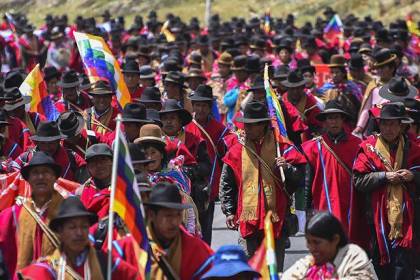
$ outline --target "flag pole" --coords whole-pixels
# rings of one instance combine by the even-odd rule
[[[114,204],[114,200],[116,188],[118,161],[118,154],[120,142],[119,138],[121,127],[121,116],[119,113],[116,119],[116,139],[114,147],[113,156],[113,162],[112,171],[111,184],[110,203],[108,219],[108,240],[107,249],[108,253],[107,274],[107,280],[111,280],[112,272],[112,245],[113,225],[114,217],[113,212]]]

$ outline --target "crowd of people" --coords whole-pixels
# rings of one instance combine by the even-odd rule
[[[265,246],[264,220],[270,211],[273,228],[275,258],[280,279],[414,279],[420,263],[420,158],[419,29],[401,19],[386,25],[381,20],[350,14],[344,17],[341,32],[332,38],[325,27],[338,15],[328,6],[316,20],[297,27],[293,14],[284,19],[266,16],[247,19],[236,17],[224,22],[216,13],[205,28],[195,16],[187,23],[170,13],[163,23],[152,10],[146,18],[137,15],[128,29],[123,16],[115,18],[106,10],[100,20],[78,16],[72,25],[66,16],[47,15],[42,26],[35,28],[22,13],[7,13],[0,27],[1,74],[0,101],[0,152],[1,160],[0,225],[0,279],[104,279],[112,272],[112,279],[142,279],[139,246],[120,217],[113,213],[113,229],[108,234],[113,163],[117,116],[121,115],[121,128],[126,139],[138,185],[134,186],[141,194],[150,249],[150,279],[258,279],[265,274],[251,262]],[[103,37],[120,65],[123,77],[132,99],[121,109],[111,81],[105,79],[94,82],[85,74],[83,62],[74,39],[75,31]],[[21,86],[26,76],[39,63],[49,96],[60,115],[57,120],[26,109],[32,98],[22,93]],[[228,229],[239,232],[239,245],[227,245],[214,252],[211,248],[215,204],[219,200]],[[285,250],[295,234],[305,234],[309,255],[284,270]],[[274,113],[267,97],[270,86],[274,91],[280,106]],[[112,253],[107,246],[109,237],[113,240]],[[112,257],[112,268],[106,264],[109,253]],[[282,136],[277,135],[281,125]]]

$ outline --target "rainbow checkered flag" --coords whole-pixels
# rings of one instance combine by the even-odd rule
[[[150,256],[150,246],[142,213],[141,198],[139,191],[137,187],[137,183],[129,152],[128,145],[121,129],[121,117],[119,114],[117,118],[116,139],[114,143],[114,156],[110,204],[110,210],[118,214],[124,222],[133,237],[136,241],[140,248],[139,261],[139,271],[143,279],[150,279],[150,271],[151,267]]]
[[[125,82],[119,65],[108,46],[102,37],[92,35],[78,32],[74,32],[74,36],[84,65],[85,70],[89,78],[92,83],[101,80],[105,80],[109,82],[113,90],[116,94],[117,100],[121,108],[131,101],[131,97]]]

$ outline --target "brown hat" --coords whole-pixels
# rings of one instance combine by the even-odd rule
[[[218,64],[226,65],[231,66],[233,61],[233,59],[231,55],[227,52],[223,52],[218,59]]]
[[[109,82],[102,80],[100,80],[93,84],[88,93],[91,95],[111,95],[116,94],[112,90],[110,85]]]
[[[328,63],[328,67],[332,68],[337,67],[346,67],[346,60],[344,56],[336,54],[336,55],[331,56],[330,63],[329,65]]]
[[[135,139],[134,143],[138,144],[139,143],[152,142],[160,144],[165,146],[166,142],[162,139],[162,131],[160,127],[158,125],[154,124],[146,124],[141,127],[139,135],[139,138]]]

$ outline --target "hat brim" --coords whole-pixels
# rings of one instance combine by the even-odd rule
[[[146,124],[153,123],[149,120],[141,119],[130,118],[126,118],[122,117],[122,122],[128,122],[141,123]]]
[[[271,120],[271,118],[262,118],[252,119],[243,117],[239,117],[234,121],[241,123],[253,123],[266,122]]]
[[[375,62],[373,65],[374,68],[377,68],[388,64],[395,61],[397,59],[397,55],[395,54],[391,54],[391,57],[388,59],[384,61],[379,63]]]
[[[37,166],[47,166],[53,169],[55,174],[57,178],[60,177],[62,168],[61,167],[61,166],[57,164],[47,163],[42,163],[44,164],[39,164],[31,165],[29,164],[21,168],[20,172],[22,176],[25,180],[28,180],[29,176],[30,169]]]
[[[327,115],[331,114],[335,114],[337,113],[341,114],[347,119],[351,119],[352,117],[350,114],[340,109],[336,109],[332,108],[333,109],[327,109],[319,113],[315,118],[320,121],[325,121]]]
[[[171,79],[168,79],[168,78],[164,80],[164,83],[171,83],[179,85],[182,87],[187,88],[187,86],[183,83],[181,83],[175,80]]]
[[[331,68],[344,68],[348,65],[344,64],[328,64],[328,67]]]
[[[58,86],[62,88],[71,88],[79,86],[82,83],[83,79],[79,78],[78,81],[73,82],[69,83],[67,83],[60,81],[57,83],[57,87]]]
[[[406,96],[402,96],[394,95],[390,89],[389,87],[389,83],[380,88],[379,91],[379,95],[383,98],[391,101],[392,102],[402,102],[407,99],[415,99],[415,98],[417,95],[417,89],[414,87],[410,85],[408,87],[409,91],[407,95]]]
[[[178,113],[180,116],[182,122],[182,126],[186,126],[188,124],[192,121],[192,116],[187,110],[183,109],[172,109],[174,110],[169,110],[159,111],[159,115],[160,117],[165,114],[172,113]]]
[[[201,96],[195,96],[194,94],[189,96],[188,95],[188,99],[192,100],[190,101],[203,102],[210,102],[214,100],[215,99]]]
[[[59,118],[58,122],[58,126],[62,134],[66,136],[67,138],[79,135],[83,128],[85,124],[85,122],[83,116],[78,114],[77,117],[78,125],[73,128],[66,130],[64,130],[60,128],[62,120]]]
[[[156,206],[165,208],[182,210],[191,208],[194,207],[190,204],[188,204],[169,202],[143,202],[143,205],[148,206]]]
[[[144,137],[140,137],[134,140],[135,145],[136,144],[149,142],[150,143],[155,143],[160,144],[164,146],[166,146],[166,142],[162,139],[157,137],[151,136],[146,136]]]
[[[87,217],[89,220],[90,225],[91,225],[95,224],[98,220],[98,216],[96,214],[86,211],[82,211],[78,213],[71,213],[57,217],[51,220],[49,224],[50,229],[56,232],[61,224],[62,224],[64,220],[68,219],[73,218]]]
[[[226,262],[214,265],[210,270],[201,277],[201,279],[206,279],[216,277],[231,277],[237,274],[242,273],[251,273],[255,275],[253,276],[257,278],[261,277],[261,274],[252,269],[247,263],[236,261],[228,261]]]
[[[21,101],[14,104],[5,104],[3,108],[6,111],[12,111],[19,107],[23,105],[29,104],[31,102],[32,98],[29,96],[22,96],[22,100]]]
[[[67,136],[63,134],[59,135],[53,136],[40,136],[34,135],[30,137],[31,140],[41,142],[50,142],[59,140],[68,138],[67,137]]]
[[[288,88],[292,88],[304,86],[306,82],[304,81],[306,80],[299,81],[301,82],[292,83],[286,80],[280,83],[282,84],[282,85]]]
[[[247,71],[245,67],[231,67],[231,71]]]
[[[156,74],[151,74],[147,75],[140,75],[139,78],[142,79],[155,79]]]
[[[412,118],[408,117],[393,117],[389,116],[391,117],[377,117],[374,119],[379,120],[401,120],[402,123],[407,124],[413,123],[415,121]]]

